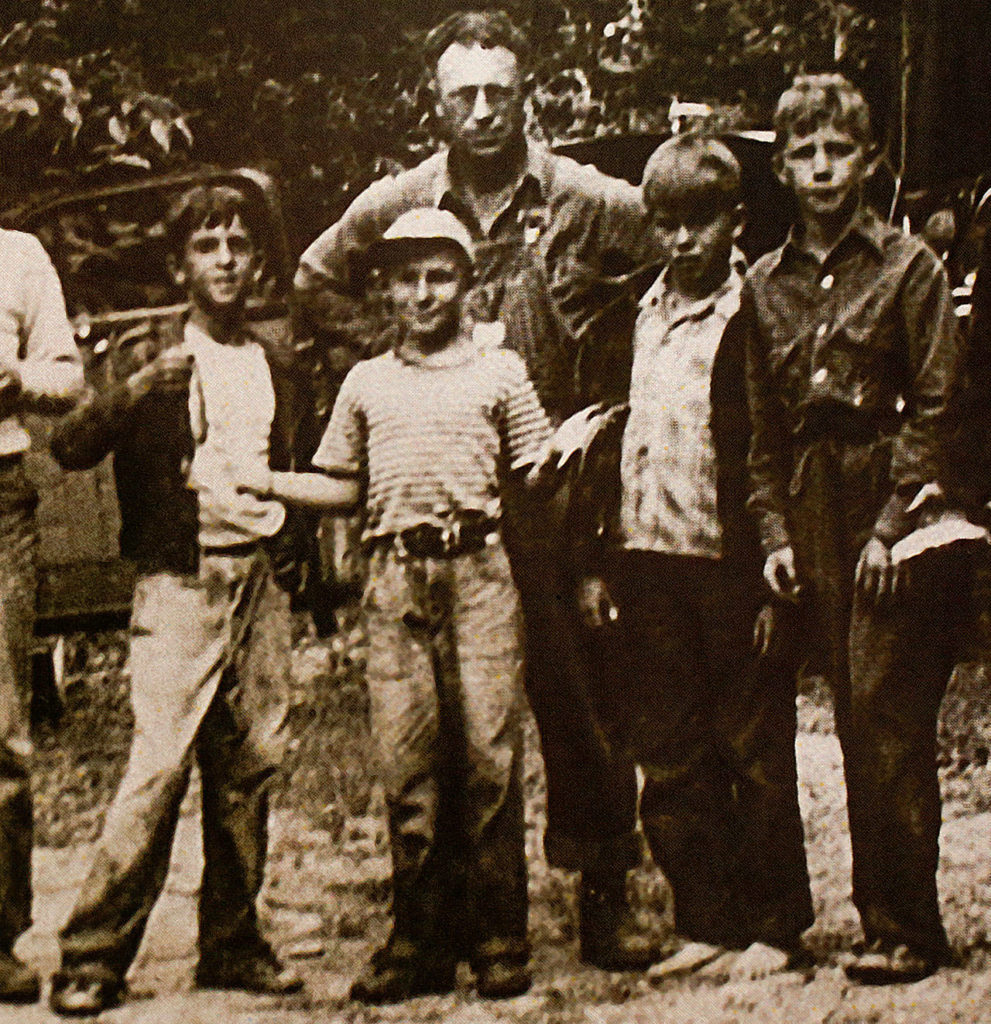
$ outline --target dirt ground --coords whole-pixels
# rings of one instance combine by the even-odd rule
[[[369,757],[359,635],[353,631],[326,643],[302,634],[295,653],[294,751],[273,811],[269,874],[262,901],[263,920],[283,955],[293,958],[308,981],[305,995],[281,1001],[190,990],[195,953],[195,897],[200,860],[195,793],[187,803],[167,888],[129,981],[133,999],[101,1019],[119,1024],[225,1024],[428,1022],[540,1024],[637,1024],[643,1022],[746,1024],[815,1022],[823,1024],[939,1024],[991,1021],[991,858],[987,854],[991,820],[991,771],[988,767],[989,725],[984,672],[972,668],[959,672],[945,706],[942,732],[944,807],[940,885],[947,928],[962,963],[918,984],[881,989],[848,985],[841,967],[860,931],[849,895],[850,856],[839,750],[826,704],[816,690],[800,698],[801,729],[798,741],[802,804],[817,918],[806,939],[819,960],[816,969],[742,984],[705,970],[689,980],[655,985],[649,977],[606,973],[582,966],[576,959],[574,879],[545,865],[540,849],[544,781],[532,728],[528,744],[528,842],[531,870],[531,932],[535,984],[530,994],[500,1003],[479,1001],[465,978],[459,992],[377,1010],[348,1003],[348,983],[388,927],[389,863],[381,800]],[[36,924],[17,949],[46,973],[56,964],[55,931],[70,905],[122,765],[131,723],[126,708],[125,638],[113,633],[95,643],[74,637],[67,646],[68,684],[62,721],[38,734],[36,894]],[[669,896],[661,874],[647,864],[634,877],[634,893],[643,924],[663,938],[669,929]],[[43,1007],[0,1010],[0,1024],[55,1020]]]

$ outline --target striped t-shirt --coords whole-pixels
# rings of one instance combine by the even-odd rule
[[[535,462],[551,430],[521,358],[510,350],[492,345],[478,333],[463,337],[441,351],[425,355],[400,349],[359,363],[347,374],[313,464],[330,473],[356,475],[366,482],[366,539],[424,524],[444,525],[447,518],[462,511],[480,511],[494,518],[500,513],[498,472],[503,465],[513,470]]]

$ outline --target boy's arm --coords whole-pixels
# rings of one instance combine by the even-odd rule
[[[175,348],[165,350],[154,360],[104,391],[91,390],[84,400],[55,425],[50,442],[52,455],[64,469],[81,470],[92,468],[117,447],[128,432],[134,411],[142,400],[151,393],[165,393],[188,388],[192,359]]]
[[[766,359],[766,347],[760,331],[750,284],[746,281],[742,290],[739,322],[745,334],[746,358],[746,393],[751,425],[751,435],[748,455],[749,491],[748,506],[757,518],[761,542],[765,556],[791,546],[786,514],[786,491],[789,474],[784,463],[785,453],[790,450],[790,440],[781,415],[781,402],[775,391]]]
[[[268,470],[253,481],[243,480],[237,487],[238,491],[254,494],[263,499],[276,499],[285,503],[313,509],[332,514],[348,514],[356,510],[361,498],[361,487],[357,478],[335,477],[318,472],[296,472]]]
[[[907,272],[902,290],[903,319],[907,348],[909,380],[904,397],[906,403],[905,418],[893,444],[891,474],[894,492],[879,516],[873,532],[887,547],[902,537],[910,527],[908,508],[919,489],[927,483],[946,484],[949,452],[963,394],[964,344],[953,305],[947,274],[940,260],[927,247],[920,247]]]

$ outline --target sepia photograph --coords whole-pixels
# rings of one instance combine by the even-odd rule
[[[8,0],[0,6],[0,1024],[965,1024],[991,1021],[991,12],[987,0],[405,0]]]

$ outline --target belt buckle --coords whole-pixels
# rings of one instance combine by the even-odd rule
[[[442,549],[445,555],[450,555],[460,546],[461,536],[461,522],[457,518],[449,521],[442,527],[440,537]]]

